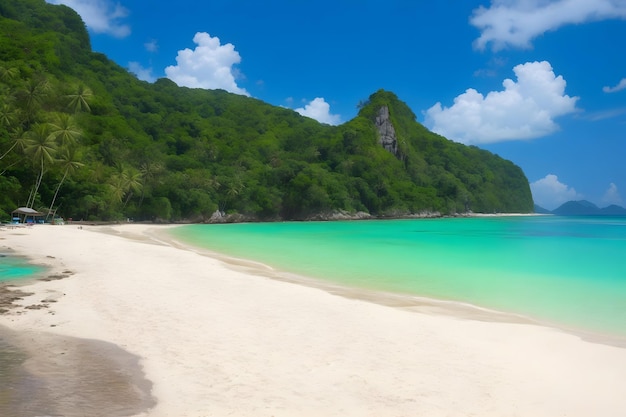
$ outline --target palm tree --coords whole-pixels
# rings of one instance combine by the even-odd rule
[[[17,122],[19,113],[17,109],[13,106],[5,101],[0,107],[0,125],[10,129]]]
[[[91,89],[81,83],[76,86],[74,92],[65,96],[69,100],[68,104],[68,108],[74,113],[78,113],[82,111],[90,112],[91,111],[90,107],[88,103],[93,95]]]
[[[121,203],[126,193],[125,182],[123,178],[120,174],[116,174],[111,177],[109,183],[108,181],[108,186],[111,198],[114,202]]]
[[[38,165],[39,171],[35,184],[27,203],[27,207],[32,208],[44,174],[46,170],[46,164],[53,162],[57,147],[56,143],[53,137],[50,133],[50,128],[48,124],[43,123],[34,125],[32,130],[26,133],[25,151],[31,158],[34,164]]]
[[[219,189],[222,185],[220,182],[218,177],[216,176],[211,176],[211,177],[208,182],[209,187],[213,190],[215,191],[219,190]]]
[[[75,124],[74,118],[70,115],[66,113],[56,113],[54,122],[50,123],[51,133],[57,142],[62,146],[73,146],[77,144],[78,140],[82,134],[82,132],[79,127]]]
[[[0,127],[5,127],[0,131],[6,132],[10,131],[17,123],[19,113],[15,107],[8,102],[7,97],[0,97],[5,102],[0,107]],[[9,142],[13,142],[8,149],[0,156],[0,160],[4,159],[16,146],[24,144],[21,141],[21,135],[8,134]],[[18,134],[22,129],[13,131]],[[1,77],[2,66],[0,67],[0,79]]]
[[[141,164],[140,171],[143,179],[147,181],[154,181],[162,173],[164,168],[162,164],[158,162],[147,161]]]
[[[7,68],[3,66],[0,66],[0,81],[6,82],[15,78],[19,75],[19,71],[16,67]]]
[[[140,168],[141,176],[141,180],[143,181],[143,185],[141,188],[141,194],[139,204],[140,207],[143,202],[145,195],[146,188],[148,188],[156,183],[158,178],[163,172],[163,165],[157,162],[146,161],[142,164]]]
[[[31,120],[47,95],[51,88],[51,87],[48,81],[45,77],[40,77],[38,78],[31,78],[24,84],[23,88],[18,91],[16,95],[22,104],[25,111],[27,120]]]
[[[122,175],[125,181],[125,185],[127,190],[127,197],[124,203],[125,208],[134,193],[141,191],[143,187],[142,177],[142,173],[138,170],[132,167],[128,167],[123,170]]]
[[[0,156],[0,160],[7,156],[13,149],[17,147],[23,150],[25,146],[26,140],[24,132],[21,128],[17,128],[11,133],[10,138],[13,142],[9,148],[4,154]]]
[[[120,165],[117,169],[120,171],[112,176],[109,182],[109,191],[110,189],[112,199],[117,202],[121,202],[124,201],[123,207],[125,208],[133,194],[133,193],[138,192],[142,189],[143,185],[142,180],[142,175],[140,171],[132,167],[127,167]]]
[[[76,171],[76,170],[84,165],[79,161],[76,152],[72,148],[64,147],[61,152],[61,157],[57,161],[57,162],[63,171],[63,176],[56,189],[55,193],[53,197],[52,202],[48,211],[48,217],[52,210],[55,202],[59,191],[63,183],[67,177]]]
[[[220,184],[220,187],[224,185],[225,192],[225,196],[218,204],[220,211],[224,212],[229,203],[237,198],[239,195],[246,187],[241,178],[240,173],[236,173],[233,177],[228,180],[225,184]]]

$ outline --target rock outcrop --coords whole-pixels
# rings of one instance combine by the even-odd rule
[[[388,106],[382,106],[379,110],[375,123],[379,133],[379,142],[387,151],[391,152],[394,156],[398,157],[398,150],[397,139],[394,127],[390,119]]]

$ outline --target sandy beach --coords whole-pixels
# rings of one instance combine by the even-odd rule
[[[76,364],[77,368],[101,359],[127,368],[132,387],[149,392],[149,398],[142,394],[137,416],[166,417],[247,416],[433,416],[626,416],[626,348],[592,342],[561,330],[530,324],[410,310],[337,294],[318,288],[277,280],[251,269],[234,268],[221,260],[171,242],[161,235],[166,227],[132,224],[115,226],[39,226],[0,230],[0,248],[30,257],[35,263],[50,267],[45,275],[60,279],[37,280],[18,287],[25,294],[8,313],[0,315],[0,324],[31,344],[34,357],[30,367],[45,376],[50,362],[65,354],[61,345],[70,339],[90,342],[90,356]],[[65,404],[66,416],[86,415],[79,404]],[[107,386],[111,382],[99,381],[95,370],[89,384]],[[128,353],[131,359],[119,357],[116,348]]]

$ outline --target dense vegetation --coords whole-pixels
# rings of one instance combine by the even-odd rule
[[[454,143],[423,128],[410,109],[392,93],[380,90],[363,103],[356,118],[338,127],[324,125],[286,109],[224,91],[181,88],[165,78],[151,84],[141,81],[101,54],[92,52],[87,32],[81,18],[69,7],[46,4],[44,0],[0,0],[0,217],[6,218],[15,207],[24,206],[47,212],[49,208],[68,218],[91,220],[113,220],[121,218],[204,221],[217,210],[256,219],[304,219],[322,213],[363,211],[380,217],[425,212],[530,212],[534,208],[527,180],[519,167],[486,151]],[[387,106],[398,138],[398,155],[394,155],[380,146],[374,121],[381,106]]]

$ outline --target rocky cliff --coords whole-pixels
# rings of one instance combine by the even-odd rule
[[[388,106],[382,106],[379,110],[375,122],[379,135],[379,142],[387,151],[391,152],[394,156],[398,157],[398,150],[397,139],[394,127],[390,119],[389,110]]]

